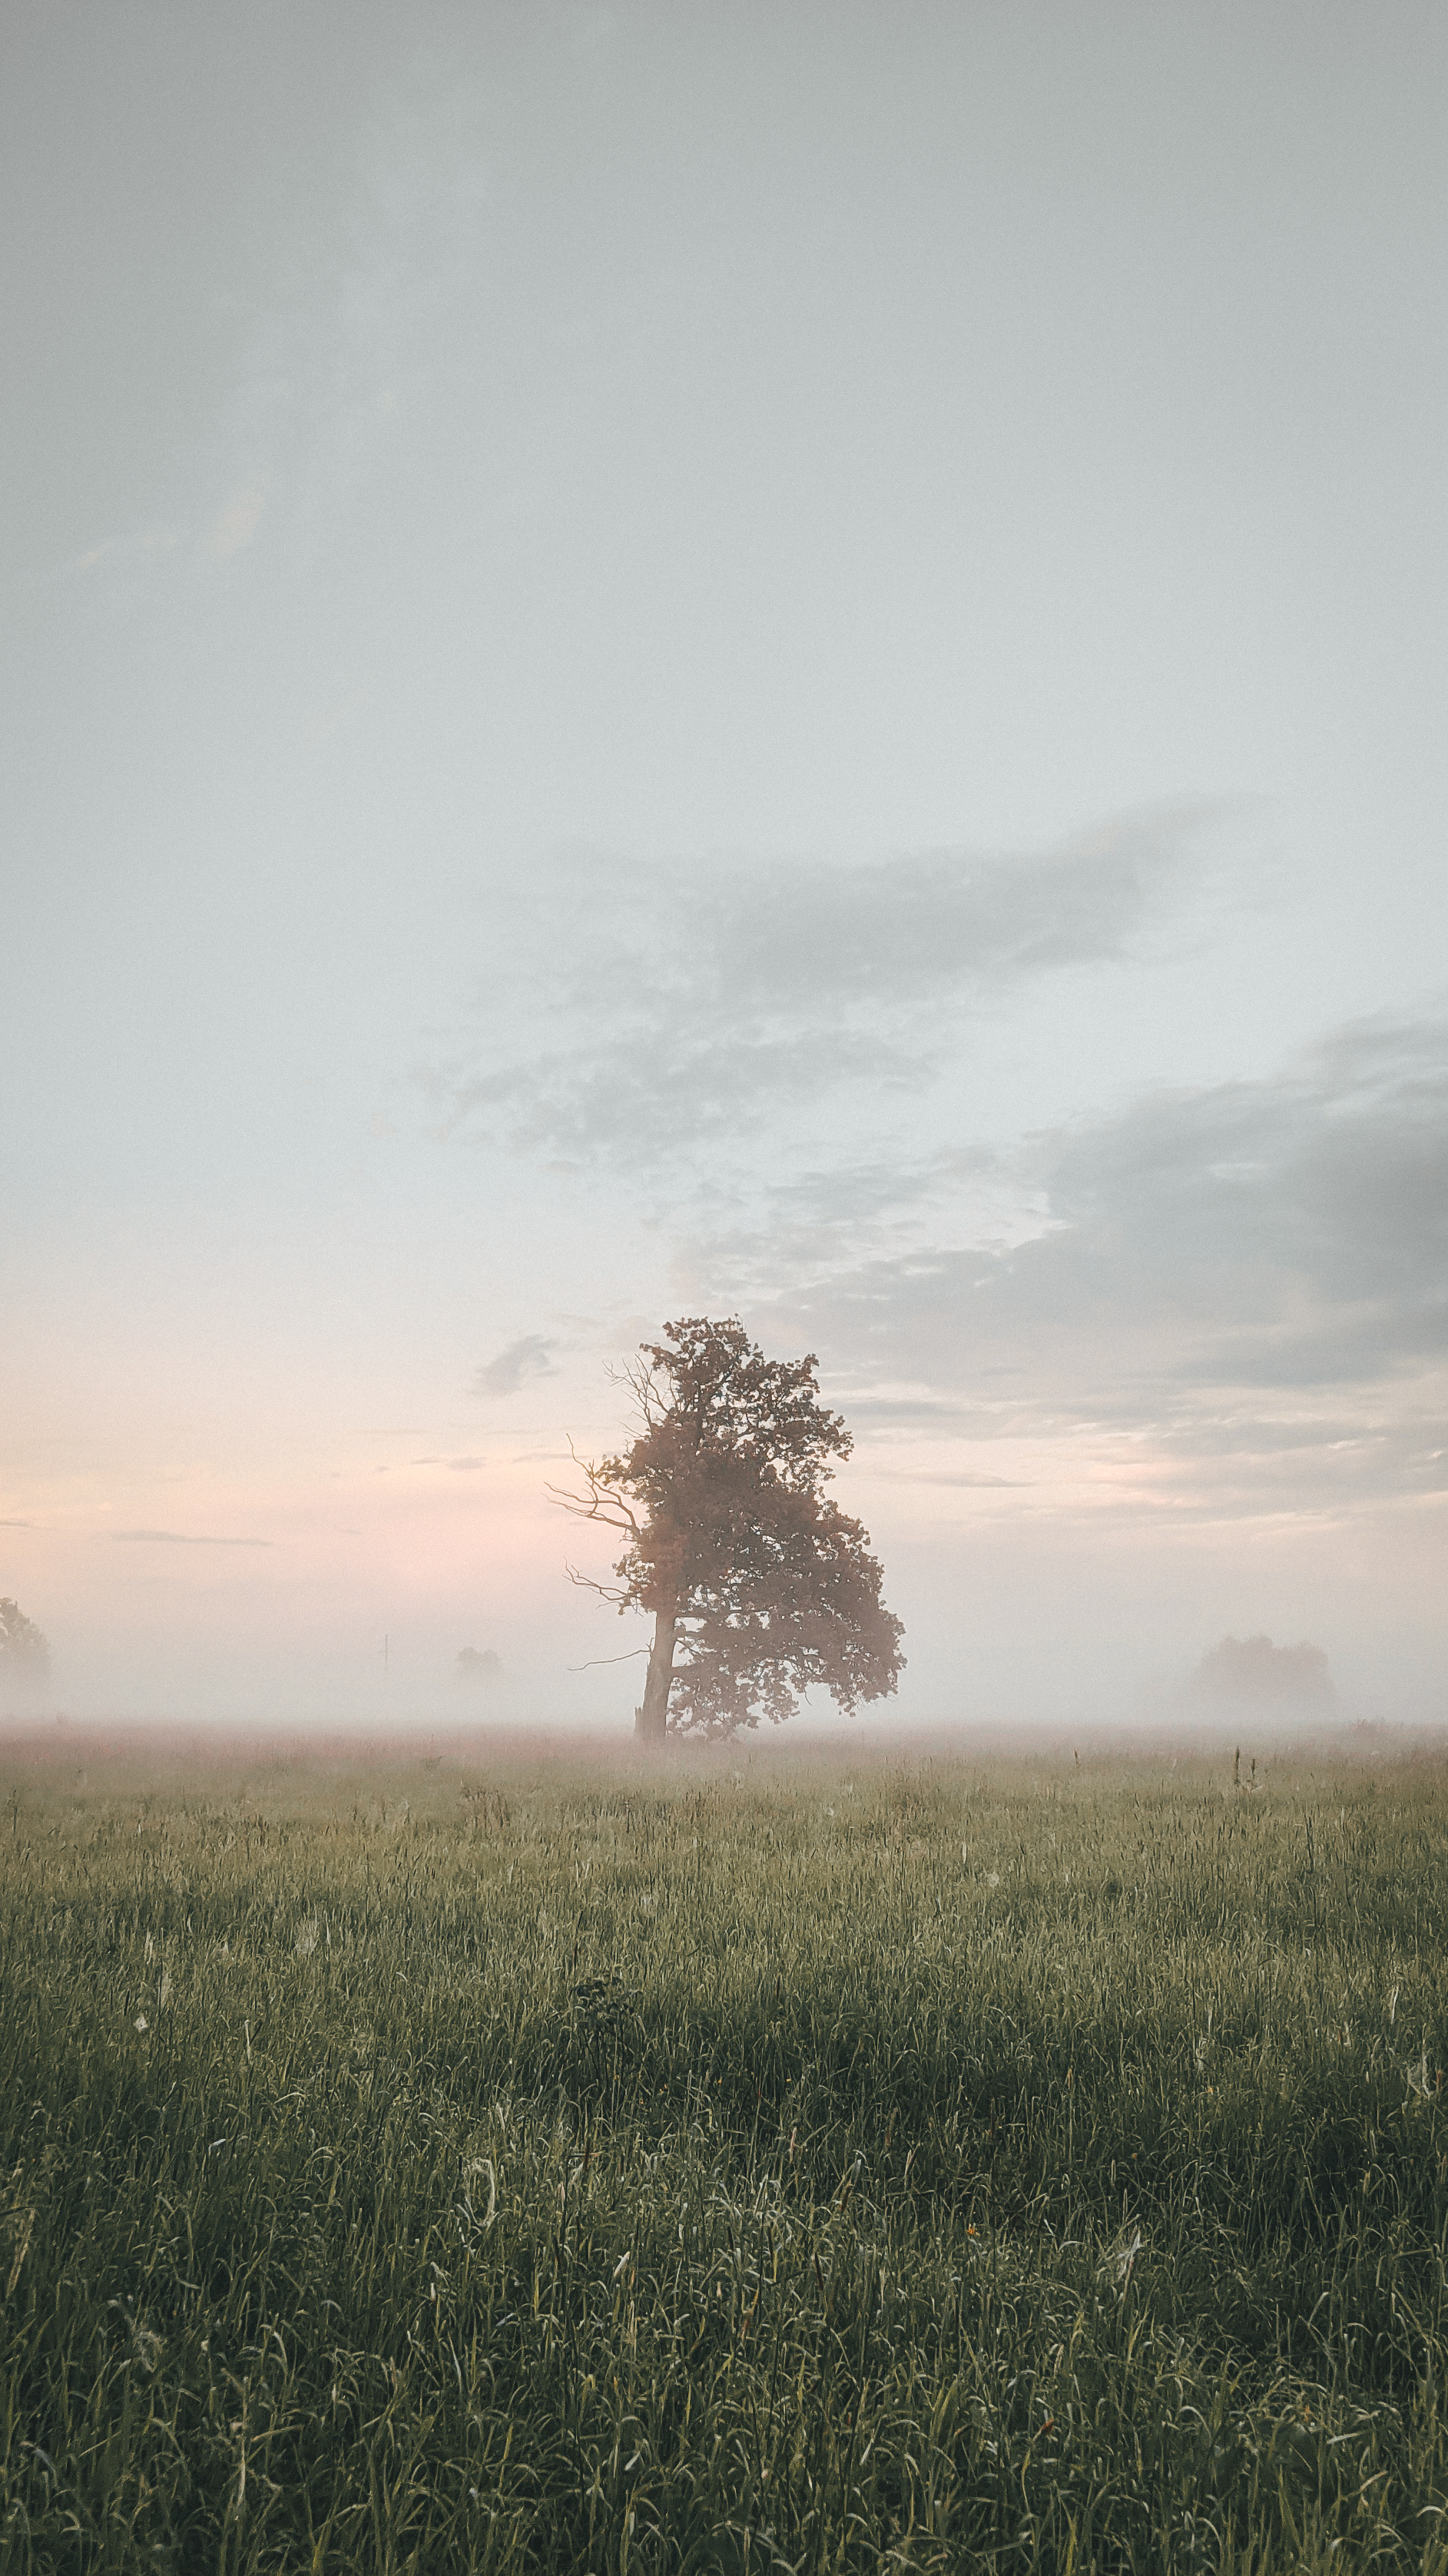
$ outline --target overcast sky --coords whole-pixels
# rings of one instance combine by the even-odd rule
[[[622,1413],[608,1370],[671,1313],[736,1311],[779,1356],[812,1348],[859,1441],[841,1493],[867,1519],[908,1632],[904,1716],[1057,1717],[1153,1706],[1225,1631],[1320,1643],[1352,1708],[1442,1716],[1448,1423],[1448,508],[1448,18],[1433,6],[808,5],[44,7],[16,0],[0,29],[4,564],[0,1584],[50,1633],[68,1706],[302,1713],[446,1707],[457,1650],[494,1648],[518,1707],[629,1722],[631,1668],[570,1669],[641,1643],[564,1583],[569,1540],[543,1490],[567,1441],[612,1444]]]

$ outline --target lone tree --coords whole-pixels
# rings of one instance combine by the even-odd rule
[[[618,1608],[652,1614],[655,1627],[635,1733],[652,1743],[685,1731],[716,1736],[790,1715],[803,1689],[822,1684],[844,1711],[894,1692],[902,1665],[902,1626],[881,1601],[882,1569],[868,1549],[868,1532],[823,1491],[835,1460],[849,1456],[853,1442],[841,1418],[820,1405],[815,1356],[793,1363],[768,1361],[737,1321],[696,1317],[667,1323],[661,1342],[645,1344],[626,1375],[643,1424],[628,1453],[579,1463],[587,1490],[555,1498],[578,1517],[624,1533],[627,1543],[610,1584],[569,1572]]]

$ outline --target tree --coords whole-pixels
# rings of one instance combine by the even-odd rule
[[[502,1670],[501,1661],[495,1650],[466,1647],[458,1652],[453,1671],[453,1680],[458,1686],[470,1688],[489,1687],[498,1681]]]
[[[768,1361],[737,1321],[695,1317],[666,1324],[661,1342],[645,1344],[626,1376],[641,1415],[641,1430],[627,1453],[579,1463],[586,1491],[555,1498],[578,1517],[622,1532],[628,1542],[608,1584],[573,1575],[619,1608],[652,1614],[655,1626],[635,1732],[653,1743],[684,1730],[713,1736],[789,1716],[804,1688],[822,1684],[844,1711],[894,1692],[902,1665],[902,1626],[881,1602],[882,1569],[869,1552],[867,1532],[822,1489],[853,1443],[842,1419],[820,1405],[815,1356],[793,1363]]]
[[[34,1688],[44,1683],[49,1669],[49,1646],[41,1630],[20,1609],[14,1599],[0,1597],[0,1681],[11,1679]]]
[[[1292,1647],[1276,1646],[1267,1635],[1261,1633],[1242,1640],[1228,1634],[1202,1656],[1197,1683],[1205,1694],[1218,1699],[1329,1709],[1336,1696],[1325,1651],[1306,1641]]]

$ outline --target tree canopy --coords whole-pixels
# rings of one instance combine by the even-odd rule
[[[805,1688],[822,1685],[845,1711],[893,1692],[903,1663],[901,1624],[881,1601],[882,1569],[869,1551],[868,1533],[824,1491],[835,1461],[849,1456],[853,1443],[843,1420],[820,1404],[816,1357],[770,1362],[737,1320],[694,1317],[666,1323],[661,1342],[644,1344],[626,1379],[638,1403],[641,1426],[628,1452],[580,1463],[587,1491],[558,1497],[576,1515],[622,1532],[628,1541],[608,1584],[577,1575],[619,1608],[653,1614],[655,1629],[637,1731],[655,1741],[680,1731],[717,1735],[788,1717]]]

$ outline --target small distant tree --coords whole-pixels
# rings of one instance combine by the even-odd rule
[[[676,1732],[718,1735],[789,1717],[804,1689],[823,1685],[844,1711],[894,1692],[903,1663],[901,1623],[881,1602],[882,1568],[868,1550],[868,1533],[824,1491],[835,1461],[849,1456],[853,1443],[841,1417],[821,1406],[814,1355],[793,1363],[769,1361],[737,1321],[696,1317],[671,1322],[625,1374],[641,1420],[628,1452],[579,1463],[586,1490],[554,1497],[576,1516],[623,1533],[627,1542],[609,1583],[569,1572],[619,1609],[651,1614],[655,1625],[636,1733],[655,1744]]]
[[[48,1643],[38,1626],[23,1613],[12,1598],[0,1598],[0,1683],[11,1681],[32,1689],[40,1687],[48,1676],[50,1656]]]
[[[453,1680],[459,1686],[469,1688],[489,1687],[500,1679],[502,1668],[500,1659],[495,1650],[468,1647],[459,1651],[454,1665]]]

